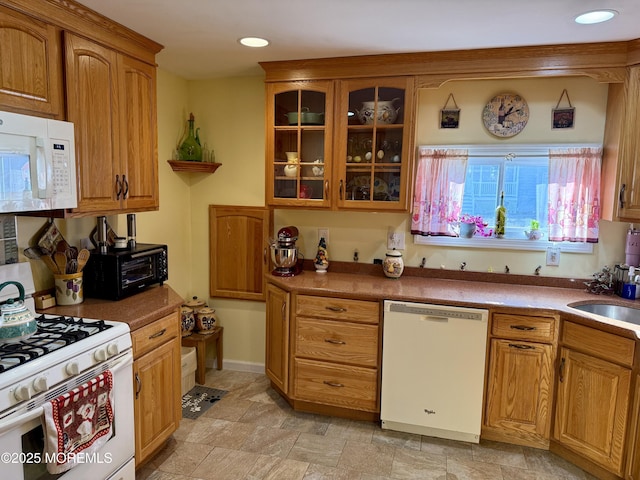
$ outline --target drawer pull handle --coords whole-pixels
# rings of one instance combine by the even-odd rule
[[[325,342],[332,344],[339,345],[346,345],[346,342],[340,340],[330,339],[325,339]]]
[[[142,383],[138,373],[136,371],[135,378],[137,386],[136,391],[136,399],[138,398],[142,388]]]
[[[157,338],[161,336],[166,332],[166,328],[164,328],[158,332],[155,333],[149,336],[148,338],[151,339]]]
[[[535,347],[530,345],[516,344],[509,343],[508,346],[511,348],[521,349],[522,350],[535,349]]]
[[[524,331],[531,331],[536,330],[536,327],[521,325],[510,325],[511,330],[512,329]]]
[[[345,308],[333,306],[328,306],[324,308],[334,312],[345,312],[347,311]]]
[[[326,381],[326,379],[323,383],[329,386],[339,388],[344,387],[344,385],[340,383],[330,381]]]

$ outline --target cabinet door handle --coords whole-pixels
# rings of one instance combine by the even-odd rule
[[[348,311],[345,308],[333,306],[326,306],[325,308],[331,311],[335,312],[339,312],[339,313]]]
[[[559,372],[559,381],[562,383],[564,380],[565,359],[566,358],[562,358],[560,363]]]
[[[139,396],[142,387],[141,380],[138,373],[136,371],[135,378],[137,386],[136,391],[136,399],[140,397]]]
[[[325,188],[324,186],[325,194],[325,199],[329,198],[329,182],[327,179],[325,182]]]
[[[340,383],[336,382],[328,381],[324,380],[323,383],[329,386],[339,388],[344,387],[344,385]]]
[[[129,185],[127,180],[126,179],[126,175],[123,174],[122,179],[122,183],[123,183],[125,188],[123,194],[123,199],[125,199],[128,197]]]
[[[624,197],[626,189],[626,184],[622,184],[619,194],[619,200],[620,208],[624,208]]]
[[[511,348],[521,349],[522,350],[535,349],[535,347],[530,345],[516,344],[509,343],[508,346]]]
[[[116,175],[116,185],[117,189],[116,192],[116,196],[117,200],[119,200],[122,193],[122,183],[121,183],[119,175]]]
[[[524,331],[531,331],[536,330],[536,327],[521,325],[510,325],[510,328],[513,329]]]
[[[281,308],[281,317],[283,322],[287,321],[286,320],[285,315],[286,308],[286,304],[287,303],[283,302]]]
[[[152,339],[157,338],[161,336],[166,332],[166,328],[163,329],[149,336],[148,339]]]
[[[267,264],[267,248],[265,247],[263,251],[263,261],[266,266]]]
[[[330,339],[325,339],[324,341],[331,344],[340,345],[346,345],[346,342],[340,340]]]
[[[343,200],[343,190],[344,192],[343,185],[343,180],[341,179],[339,183],[339,196],[340,200]]]

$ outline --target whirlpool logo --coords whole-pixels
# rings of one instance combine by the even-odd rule
[[[428,415],[432,415],[436,414],[436,411],[435,410],[425,409],[424,408],[424,412]]]

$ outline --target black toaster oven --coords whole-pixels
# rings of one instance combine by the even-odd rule
[[[100,254],[97,250],[93,251],[83,271],[84,296],[89,297],[116,300],[130,296],[150,286],[158,284],[162,285],[168,278],[168,258],[166,245],[137,243],[134,249],[116,249],[110,248],[106,254]]]

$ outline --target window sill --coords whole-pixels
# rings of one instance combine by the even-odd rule
[[[510,238],[480,237],[475,236],[471,238],[427,236],[414,235],[414,243],[418,245],[424,245],[443,246],[457,248],[476,248],[500,250],[544,251],[549,247],[559,248],[560,252],[583,253],[593,253],[593,243],[554,242],[550,242],[543,239],[539,240],[522,240]]]

